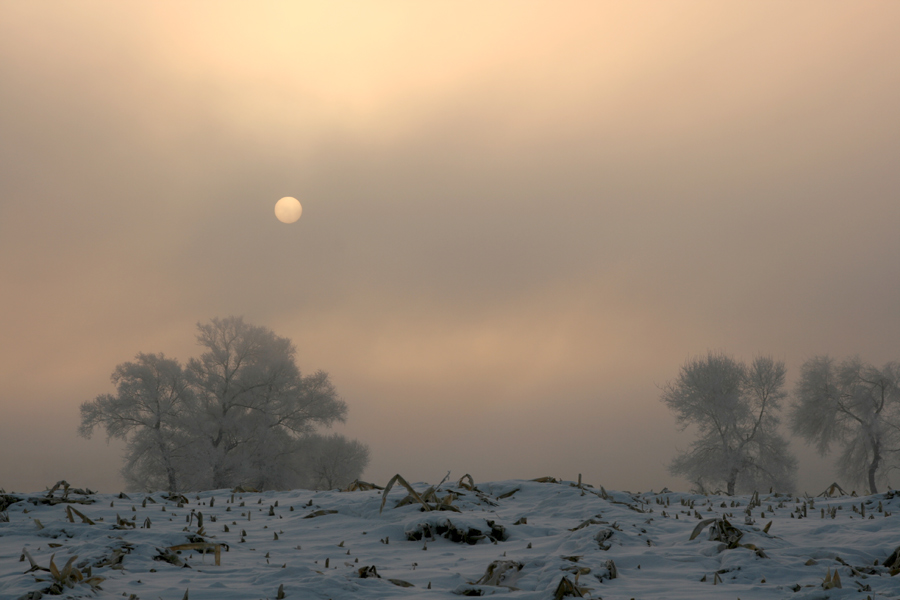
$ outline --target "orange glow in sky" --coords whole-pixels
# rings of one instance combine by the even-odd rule
[[[398,471],[411,481],[471,472],[478,479],[585,475],[586,480],[619,489],[686,488],[664,469],[671,455],[690,441],[659,401],[660,388],[690,356],[720,349],[746,360],[761,352],[786,360],[792,382],[803,360],[815,354],[859,355],[877,364],[898,359],[900,288],[900,112],[900,4],[885,2],[265,2],[96,2],[82,3],[3,3],[0,11],[0,454],[0,488],[36,490],[60,480],[117,492],[120,447],[77,437],[78,405],[110,390],[109,373],[139,352],[160,352],[184,360],[195,355],[194,325],[215,316],[240,315],[295,341],[301,371],[327,370],[350,410],[343,432],[371,445],[372,463],[365,479],[382,482]],[[819,489],[835,480],[828,464],[797,443],[804,489]],[[273,202],[286,195],[301,199],[304,218],[287,228],[272,218]]]

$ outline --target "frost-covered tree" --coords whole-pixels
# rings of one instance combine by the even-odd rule
[[[199,465],[198,474],[208,476],[208,485],[215,489],[241,483],[252,483],[261,477],[268,461],[276,459],[278,455],[291,452],[290,441],[299,436],[310,434],[320,425],[328,426],[346,418],[347,406],[338,396],[326,373],[320,371],[309,376],[302,376],[294,361],[295,349],[289,339],[277,336],[267,328],[246,324],[240,316],[221,319],[215,318],[206,324],[199,324],[198,342],[207,350],[197,359],[191,359],[188,364],[190,378],[198,398],[196,423],[197,432],[210,446],[206,464]]]
[[[796,387],[794,403],[791,408],[790,419],[792,430],[806,439],[808,443],[815,443],[820,454],[826,454],[834,443],[842,447],[836,466],[840,474],[854,484],[867,484],[870,493],[877,494],[877,482],[886,480],[889,469],[897,466],[897,458],[900,451],[900,363],[892,362],[878,368],[853,357],[838,364],[828,356],[817,356],[806,361],[801,370],[801,378]]]
[[[356,440],[350,440],[339,434],[311,436],[306,450],[303,454],[308,466],[303,470],[310,476],[305,486],[314,489],[331,489],[342,487],[359,478],[369,461],[369,452],[368,447]]]
[[[317,460],[322,459],[323,437],[316,431],[346,419],[347,408],[324,371],[302,376],[295,362],[295,348],[289,339],[277,336],[267,328],[247,324],[240,317],[229,317],[198,325],[198,341],[205,351],[182,368],[180,364],[161,355],[138,355],[137,362],[120,365],[112,376],[119,394],[100,396],[82,406],[81,435],[89,436],[97,424],[105,426],[109,436],[128,440],[124,473],[131,487],[142,489],[165,487],[171,490],[195,490],[250,485],[262,489],[285,489],[321,480]],[[344,472],[359,475],[367,460],[367,448],[357,441],[335,445],[334,481],[342,478]],[[363,450],[363,458],[345,450],[345,446]]]
[[[110,378],[116,387],[116,395],[104,394],[91,401],[83,403],[80,408],[82,420],[79,429],[81,435],[89,438],[97,426],[106,428],[107,439],[118,438],[127,440],[126,461],[123,474],[130,485],[140,483],[151,487],[179,491],[178,465],[185,460],[190,443],[181,428],[193,402],[193,394],[180,363],[161,354],[142,354],[137,355],[135,361],[118,365]]]
[[[789,452],[787,442],[777,431],[779,420],[777,413],[786,395],[784,391],[786,370],[783,362],[767,357],[757,357],[749,367],[723,354],[709,353],[706,357],[690,359],[682,368],[678,378],[664,386],[661,400],[673,411],[682,430],[690,426],[697,426],[698,436],[688,451],[678,454],[669,467],[672,474],[686,477],[702,490],[724,484],[728,494],[768,487],[789,491],[793,489],[797,462]]]

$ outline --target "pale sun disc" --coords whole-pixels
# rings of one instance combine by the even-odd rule
[[[294,223],[301,217],[302,211],[302,207],[299,201],[293,197],[282,197],[276,204],[274,210],[275,214],[279,221],[286,223]]]

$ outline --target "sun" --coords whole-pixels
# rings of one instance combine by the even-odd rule
[[[276,204],[274,210],[275,214],[279,221],[286,223],[294,223],[301,217],[302,211],[302,205],[295,197],[282,197]]]

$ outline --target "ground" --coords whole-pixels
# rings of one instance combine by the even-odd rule
[[[827,497],[792,496],[770,493],[729,497],[669,492],[629,493],[556,480],[475,482],[465,479],[434,489],[426,483],[413,483],[418,499],[397,483],[384,499],[380,489],[349,491],[249,491],[217,490],[171,497],[163,493],[97,494],[62,486],[52,492],[0,494],[0,599],[14,599],[61,590],[63,597],[192,600],[272,599],[441,598],[498,594],[510,598],[584,597],[610,599],[900,598],[900,561],[894,553],[900,543],[900,494]]]

